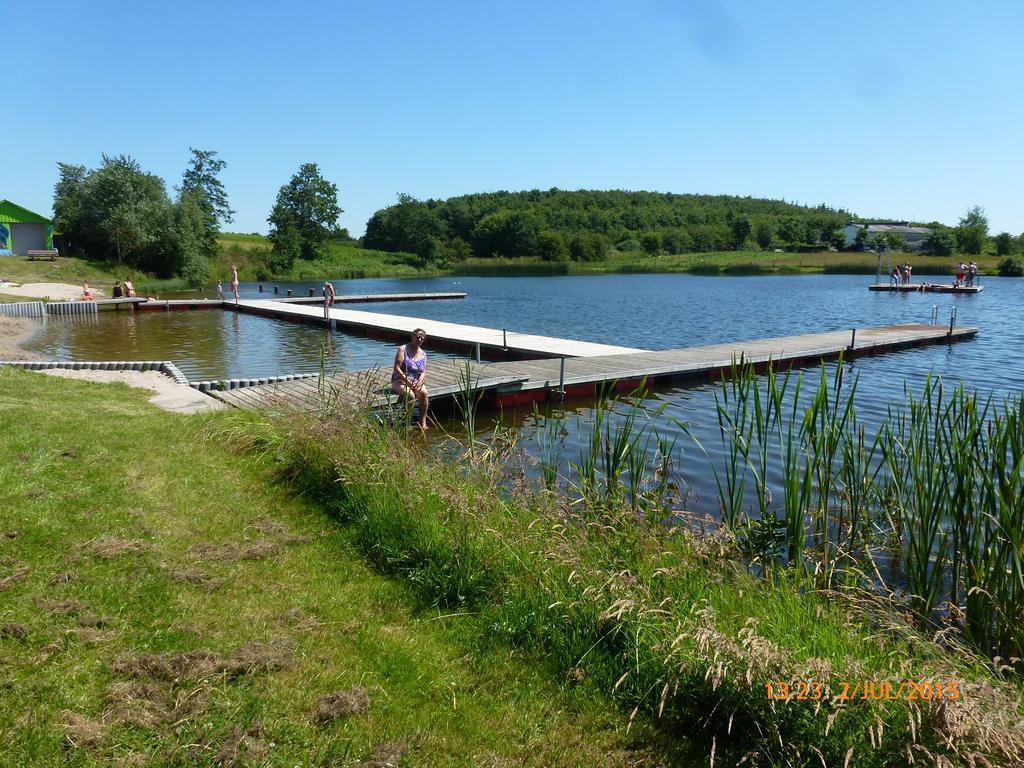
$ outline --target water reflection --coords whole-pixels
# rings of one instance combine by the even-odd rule
[[[298,373],[314,373],[320,370],[322,348],[326,354],[326,366],[329,371],[347,371],[389,365],[394,355],[394,344],[329,331],[325,328],[218,310],[155,312],[105,311],[88,323],[80,322],[81,318],[52,318],[47,320],[40,332],[26,347],[59,360],[171,360],[191,380],[262,377]],[[430,352],[432,359],[449,357],[442,353]]]

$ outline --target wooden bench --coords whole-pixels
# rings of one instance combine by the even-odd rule
[[[31,249],[26,252],[27,257],[29,261],[40,260],[45,260],[54,261],[59,254],[59,252],[55,249],[49,249],[35,250]]]

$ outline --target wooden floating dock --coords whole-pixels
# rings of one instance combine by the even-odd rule
[[[329,310],[330,322],[335,326],[359,332],[371,337],[407,341],[414,329],[421,328],[428,333],[428,347],[442,349],[475,352],[479,347],[482,357],[517,358],[585,357],[642,351],[637,349],[529,334],[381,313],[335,308]],[[242,312],[319,325],[325,324],[324,308],[264,300],[240,300],[237,304],[230,301],[230,307]]]
[[[114,299],[99,299],[92,302],[99,308],[107,308],[120,309],[123,305],[142,311],[175,311],[209,309],[228,309],[234,307],[234,299],[192,299],[162,300],[137,296]],[[336,297],[335,303],[401,302],[408,301],[447,300],[465,299],[466,293],[429,293],[383,294],[378,295],[366,294],[340,295]],[[273,300],[278,303],[323,305],[323,296],[312,297],[282,297]]]
[[[813,365],[842,356],[847,359],[915,347],[966,340],[976,336],[977,328],[908,324],[720,344],[661,351],[634,352],[572,358],[470,363],[469,376],[474,391],[483,393],[489,403],[509,407],[560,397],[593,397],[600,387],[611,386],[618,392],[629,392],[645,381],[700,380],[717,379],[730,374],[734,361],[743,361],[764,369],[770,362],[781,369]],[[313,411],[322,407],[324,396],[379,406],[394,400],[389,388],[391,369],[389,359],[382,368],[333,375],[322,381],[314,379],[249,387],[210,394],[226,403],[242,409],[274,411],[292,409]],[[464,390],[468,361],[430,361],[427,382],[433,408],[446,409],[445,402]]]
[[[341,295],[335,296],[335,304],[362,303],[393,302],[439,300],[458,300],[465,299],[466,293],[454,292],[442,293],[386,294]],[[275,301],[286,303],[299,304],[323,305],[324,299],[322,295],[303,297],[284,297],[275,299]]]
[[[880,283],[867,286],[869,290],[874,291],[908,293],[919,292],[965,294],[978,294],[983,290],[983,286],[956,286],[948,284],[935,284],[925,283],[901,285]]]

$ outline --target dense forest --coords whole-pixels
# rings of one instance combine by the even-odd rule
[[[363,244],[369,248],[417,253],[424,262],[457,262],[471,255],[483,258],[493,257],[538,256],[547,260],[600,260],[609,250],[680,253],[736,250],[752,244],[763,249],[779,246],[792,250],[810,250],[842,245],[842,226],[854,219],[850,212],[821,205],[814,208],[781,201],[748,197],[620,191],[568,191],[553,189],[541,191],[479,193],[440,200],[421,201],[401,194],[396,204],[376,212],[368,222]]]

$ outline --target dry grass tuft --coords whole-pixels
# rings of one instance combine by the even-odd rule
[[[403,742],[392,742],[383,744],[376,747],[370,757],[357,763],[357,768],[397,768],[402,758],[409,749],[408,745]]]
[[[361,686],[354,687],[329,694],[319,699],[313,721],[319,725],[324,725],[337,719],[351,716],[364,714],[369,709],[372,699],[369,691]]]
[[[176,653],[146,653],[133,658],[121,658],[114,663],[114,670],[119,673],[138,678],[149,678],[175,682],[183,680],[198,680],[217,675],[223,675],[230,679],[244,675],[273,671],[284,668],[292,660],[294,648],[291,642],[282,641],[273,643],[248,643],[229,656],[206,650],[199,650]]]
[[[0,579],[0,591],[1,591],[24,579],[28,574],[28,568],[19,566],[16,566],[12,573]]]
[[[98,746],[106,739],[108,731],[108,725],[102,722],[93,720],[74,712],[67,712],[64,716],[65,721],[64,726],[65,737],[73,748],[92,748]]]
[[[219,738],[220,746],[213,760],[213,764],[219,768],[233,768],[240,766],[260,763],[268,751],[268,746],[262,738],[262,729],[260,725],[255,725],[246,730],[233,725]]]
[[[144,552],[149,548],[145,541],[137,540],[129,540],[110,537],[89,542],[88,547],[94,556],[100,559],[111,559],[123,554]]]
[[[20,639],[28,635],[29,629],[26,625],[17,623],[6,623],[1,625],[0,626],[0,638],[7,638]]]
[[[259,541],[251,544],[230,543],[221,545],[209,544],[198,545],[189,550],[188,556],[197,561],[224,561],[255,560],[273,556],[278,553],[280,547],[277,543],[268,541]]]
[[[179,583],[187,583],[202,587],[208,590],[213,591],[218,589],[225,584],[226,579],[210,575],[199,569],[193,568],[174,569],[170,573],[172,580]]]

